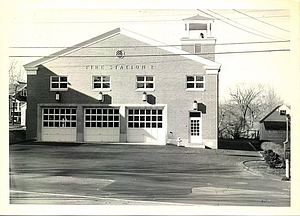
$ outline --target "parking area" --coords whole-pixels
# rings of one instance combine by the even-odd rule
[[[243,161],[256,160],[263,160],[257,151],[247,151],[223,149],[214,150],[210,149],[188,148],[173,146],[102,144],[42,143],[35,142],[10,145],[10,204],[98,204],[102,205],[113,204],[156,205],[201,205],[224,206],[290,206],[290,183],[280,181],[280,177],[259,173],[250,172],[243,168]]]

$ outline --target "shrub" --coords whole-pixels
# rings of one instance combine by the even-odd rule
[[[283,158],[275,152],[273,150],[269,149],[263,152],[263,154],[265,161],[269,164],[270,168],[283,168],[285,167]]]
[[[263,142],[261,145],[262,150],[266,151],[267,150],[271,150],[276,153],[282,157],[284,157],[284,150],[283,145],[278,144],[271,142]]]

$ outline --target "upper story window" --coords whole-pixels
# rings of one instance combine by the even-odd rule
[[[111,80],[110,76],[100,76],[97,75],[93,76],[93,89],[95,89],[100,90],[98,89],[105,90],[110,90],[111,88]]]
[[[203,76],[186,76],[186,89],[189,90],[204,90],[205,86],[205,77]]]
[[[148,76],[136,76],[136,89],[139,90],[147,90],[154,91],[155,87],[155,78],[156,77],[152,76],[146,75]]]
[[[20,95],[26,97],[27,95],[27,90],[28,89],[24,88],[20,91]]]
[[[286,113],[287,115],[286,110],[280,110],[280,115],[286,115]]]
[[[68,89],[68,77],[66,76],[51,76],[50,79],[50,90],[61,91],[67,91]]]

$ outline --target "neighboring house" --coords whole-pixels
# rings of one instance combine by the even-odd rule
[[[20,121],[21,126],[26,126],[26,115],[27,107],[27,103],[23,103],[20,107],[21,111],[21,123]]]
[[[197,16],[191,18],[184,20],[186,37],[181,39],[183,49],[195,47],[188,52],[120,28],[115,29],[46,57],[24,65],[27,72],[28,95],[27,124],[27,139],[34,139],[46,141],[95,142],[150,143],[161,144],[172,143],[176,144],[178,140],[182,140],[181,145],[197,145],[202,147],[217,148],[217,123],[219,79],[219,74],[221,65],[212,61],[213,56],[209,56],[210,60],[193,54],[212,52],[217,41],[212,37],[213,19]]]
[[[10,122],[17,123],[21,123],[21,125],[25,126],[26,116],[26,111],[27,91],[27,83],[19,81],[17,81],[17,82],[13,84],[9,84],[9,118]],[[23,109],[22,113],[21,109]]]
[[[282,144],[287,138],[286,134],[287,128],[287,115],[290,115],[290,107],[289,109],[286,105],[282,105],[277,107],[264,117],[260,122],[260,140],[269,141],[271,141],[275,143]],[[290,127],[289,130],[290,132]]]

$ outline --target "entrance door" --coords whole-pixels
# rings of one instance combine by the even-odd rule
[[[202,141],[202,136],[201,119],[201,113],[199,112],[190,112],[190,143],[201,143]]]

